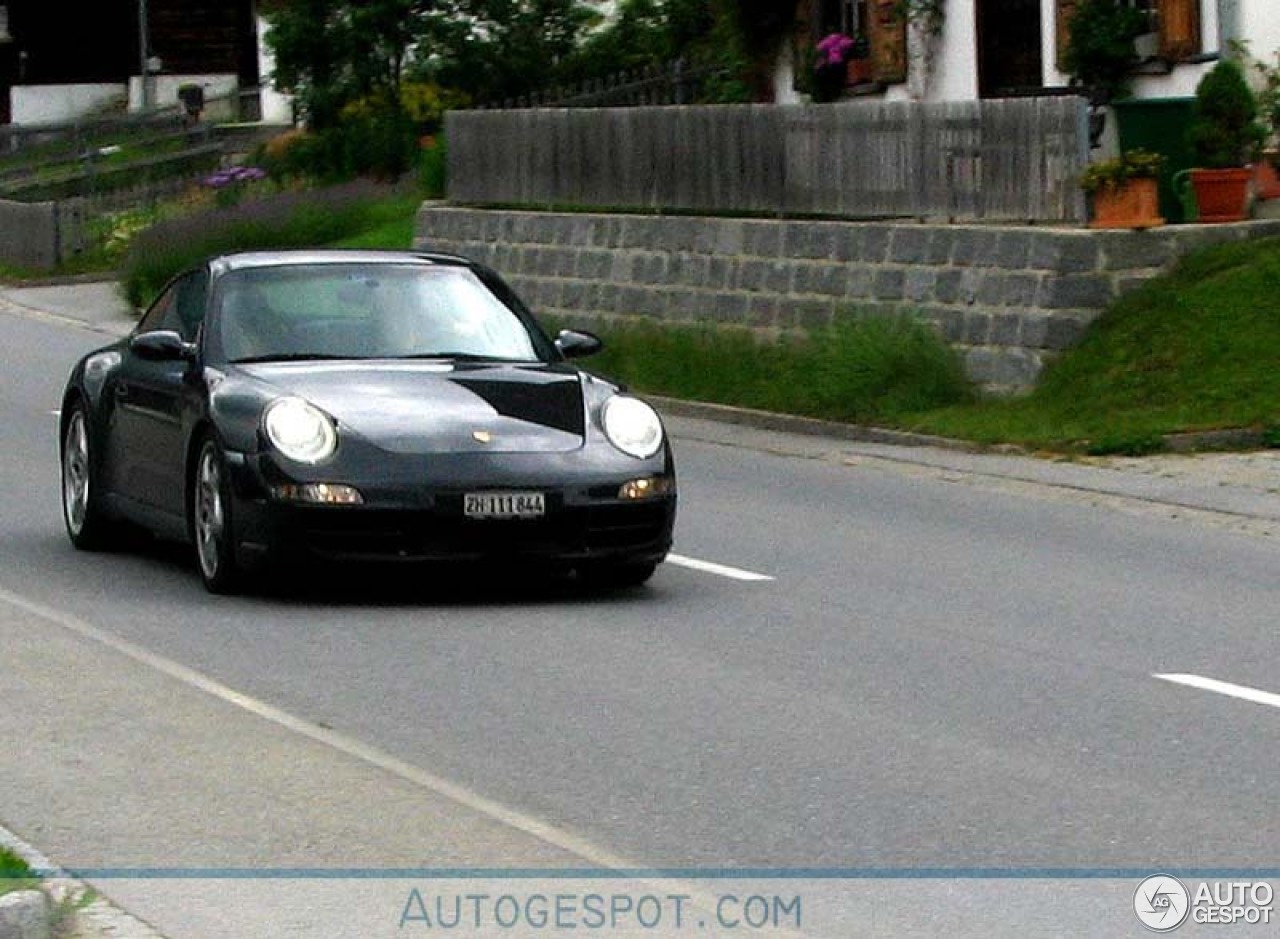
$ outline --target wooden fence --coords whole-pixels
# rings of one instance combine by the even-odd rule
[[[447,117],[449,199],[457,203],[849,217],[1048,222],[1081,222],[1086,204],[1076,181],[1089,155],[1086,101],[1080,98],[1055,96],[936,104],[847,102],[823,105],[745,105],[451,112]]]

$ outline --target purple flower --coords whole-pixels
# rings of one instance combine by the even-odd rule
[[[265,179],[267,175],[261,168],[237,166],[217,171],[204,179],[204,186],[218,190],[237,183],[247,183]]]

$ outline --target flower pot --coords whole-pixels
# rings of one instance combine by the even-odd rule
[[[1280,172],[1277,172],[1275,160],[1280,159],[1280,153],[1269,151],[1253,166],[1254,174],[1253,181],[1257,198],[1261,200],[1280,198]]]
[[[1132,178],[1120,187],[1104,187],[1095,192],[1093,198],[1094,218],[1089,227],[1100,228],[1144,229],[1163,225],[1166,221],[1159,214],[1158,184],[1154,178]]]
[[[1214,223],[1240,221],[1248,218],[1248,190],[1252,172],[1249,167],[1224,169],[1193,169],[1190,174],[1199,210],[1199,222]]]
[[[873,64],[871,58],[851,58],[846,64],[846,78],[848,86],[854,86],[871,82],[873,78]]]
[[[847,72],[844,64],[837,65],[821,65],[815,69],[814,77],[813,100],[817,102],[833,102],[842,96],[847,80]]]

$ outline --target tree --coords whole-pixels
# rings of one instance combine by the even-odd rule
[[[339,0],[293,0],[276,4],[266,15],[269,28],[264,38],[275,58],[274,82],[279,89],[291,93],[304,117],[315,127],[330,126],[335,123],[344,98],[341,80],[347,55],[345,26],[339,13],[344,4]]]
[[[567,64],[587,29],[599,20],[598,14],[579,0],[455,0],[448,21],[438,23],[422,45],[414,70],[462,91],[479,102],[520,96],[564,81]]]
[[[287,0],[277,0],[265,10],[269,28],[266,38],[276,57],[276,84],[294,94],[309,123],[319,129],[337,124],[344,105],[360,99],[381,98],[397,109],[403,81],[409,76],[439,80],[480,100],[522,94],[558,80],[561,67],[597,15],[580,0]]]

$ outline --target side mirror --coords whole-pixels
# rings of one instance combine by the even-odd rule
[[[177,331],[167,330],[156,330],[138,334],[130,338],[129,350],[143,359],[154,361],[169,361],[188,360],[194,358],[196,351],[195,344],[186,342]]]
[[[580,358],[593,355],[603,350],[603,343],[600,338],[588,332],[572,330],[561,330],[554,341],[557,348],[566,359]]]

